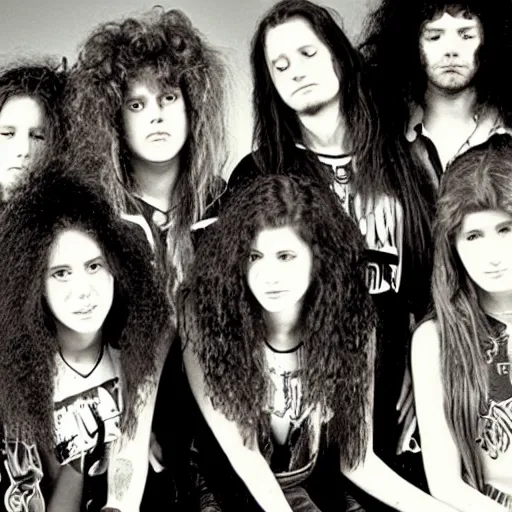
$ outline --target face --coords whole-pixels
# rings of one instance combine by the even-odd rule
[[[4,192],[4,199],[7,199],[33,160],[39,153],[44,144],[43,111],[38,102],[32,98],[25,96],[11,96],[6,101],[0,111],[0,183]]]
[[[512,293],[512,216],[500,210],[486,210],[466,215],[460,230],[456,238],[456,249],[463,264],[469,276],[482,291],[489,294]]]
[[[302,303],[302,299],[310,284],[312,264],[312,252],[308,245],[298,236],[293,228],[289,227],[269,228],[261,230],[252,244],[247,274],[248,285],[252,293],[263,309],[270,313],[279,314],[298,313]]]
[[[425,23],[420,34],[420,52],[423,65],[426,73],[429,86],[448,93],[457,93],[471,85],[478,68],[476,57],[476,53],[483,40],[483,31],[480,21],[475,17],[468,19],[461,14],[454,17],[445,12],[441,17]]]
[[[302,18],[296,17],[267,31],[265,42],[265,49],[267,65],[274,85],[281,99],[292,109],[298,113],[313,114],[319,111],[326,106],[339,101],[340,82],[335,69],[331,53],[327,47],[318,37],[308,22]]]
[[[122,109],[123,128],[127,144],[132,157],[148,163],[169,163],[177,158],[186,141],[188,133],[188,122],[185,103],[181,90],[177,88],[160,89],[157,85],[140,81],[133,81],[129,86]]]
[[[68,229],[63,231],[57,236],[49,254],[48,265],[45,282],[45,295],[47,303],[57,322],[58,332],[63,333],[70,332],[82,334],[95,334],[100,330],[113,302],[114,288],[114,279],[107,266],[105,259],[97,242],[90,236],[84,232],[72,229]]]

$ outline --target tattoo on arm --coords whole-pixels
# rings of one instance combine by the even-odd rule
[[[129,488],[132,480],[133,472],[133,467],[132,462],[126,459],[119,459],[115,465],[115,471],[113,481],[115,496],[117,500],[121,500],[126,492]]]

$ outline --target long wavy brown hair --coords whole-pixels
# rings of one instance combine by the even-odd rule
[[[25,96],[34,99],[39,105],[43,112],[43,120],[45,144],[45,148],[39,157],[42,161],[49,158],[62,148],[63,140],[63,113],[62,109],[63,95],[67,77],[67,69],[66,60],[58,62],[51,58],[43,58],[33,61],[14,61],[0,69],[0,111],[8,99],[15,96]]]
[[[500,210],[512,214],[512,144],[506,141],[493,141],[489,147],[476,150],[471,150],[456,160],[442,179],[435,230],[435,243],[433,285],[433,297],[441,341],[441,357],[445,413],[462,459],[464,476],[471,485],[478,489],[483,490],[482,467],[475,441],[478,436],[478,417],[485,409],[488,392],[487,369],[484,355],[486,350],[492,348],[491,337],[493,332],[479,301],[479,289],[467,274],[456,249],[455,239],[467,214],[487,210]]]
[[[365,284],[364,242],[355,224],[345,213],[337,196],[328,189],[307,180],[294,177],[273,175],[257,179],[235,197],[213,226],[207,232],[180,292],[180,321],[183,340],[191,345],[198,357],[204,372],[208,395],[216,407],[238,425],[246,440],[259,430],[268,428],[268,419],[264,413],[267,387],[263,358],[263,341],[267,335],[262,309],[247,285],[247,267],[252,242],[261,229],[291,225],[313,251],[313,266],[311,282],[303,301],[300,323],[306,364],[301,371],[304,387],[304,404],[318,404],[335,412],[330,424],[330,436],[339,442],[344,461],[353,466],[360,461],[366,446],[365,411],[367,403],[370,369],[368,351],[375,322],[373,305]]]
[[[65,103],[69,144],[79,158],[87,158],[94,162],[93,171],[105,188],[107,195],[118,212],[124,213],[129,209],[139,209],[131,194],[137,189],[132,176],[120,115],[124,96],[131,80],[139,78],[152,79],[161,87],[180,87],[185,99],[189,128],[188,138],[180,154],[180,170],[173,193],[176,210],[167,238],[169,272],[173,267],[182,268],[191,257],[190,226],[202,217],[209,202],[219,194],[219,179],[227,160],[227,142],[225,117],[226,93],[228,89],[227,68],[219,53],[213,49],[184,13],[178,10],[165,11],[161,8],[155,8],[144,15],[102,24],[92,33],[81,47],[77,62],[72,68]]]
[[[65,229],[78,229],[91,235],[101,248],[114,279],[114,297],[113,304],[103,326],[103,339],[120,350],[124,405],[122,425],[130,434],[135,426],[143,390],[154,384],[156,354],[169,330],[169,308],[163,286],[151,263],[151,252],[140,230],[119,218],[100,192],[77,178],[80,168],[65,176],[68,170],[57,164],[46,164],[45,168],[34,169],[33,175],[17,190],[2,214],[0,225],[0,262],[3,270],[0,274],[1,295],[0,331],[2,335],[0,346],[0,414],[8,432],[16,432],[24,441],[35,441],[48,448],[52,447],[54,438],[53,397],[58,345],[54,318],[43,296],[44,285],[50,249],[58,233]]]

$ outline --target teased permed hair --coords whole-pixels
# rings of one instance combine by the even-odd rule
[[[0,223],[0,263],[4,271],[0,273],[1,304],[0,327],[2,338],[0,345],[0,411],[3,422],[9,432],[16,432],[25,440],[38,442],[47,447],[53,447],[53,397],[58,345],[54,319],[43,296],[49,253],[56,236],[64,229],[79,229],[92,236],[101,248],[114,278],[114,302],[103,327],[104,340],[120,350],[123,385],[124,407],[122,425],[129,433],[133,432],[140,400],[139,392],[146,386],[154,385],[155,355],[167,332],[169,319],[168,304],[162,282],[156,275],[151,262],[151,253],[142,231],[118,217],[103,196],[89,184],[85,185],[75,176],[61,174],[68,170],[59,165],[46,164],[45,168],[38,169],[16,192],[5,208]]]
[[[408,106],[412,101],[422,105],[426,86],[426,76],[420,61],[419,38],[424,23],[446,12],[453,15],[462,12],[466,15],[478,17],[483,27],[483,43],[478,52],[479,69],[475,78],[478,105],[489,104],[498,108],[506,123],[510,122],[512,114],[512,102],[509,91],[512,83],[503,72],[503,67],[508,60],[512,50],[512,4],[507,0],[496,0],[491,2],[484,0],[449,1],[445,0],[381,0],[379,7],[369,15],[366,21],[361,49],[374,77],[379,95],[379,106],[389,122],[399,123],[402,134],[409,115]]]
[[[430,251],[432,206],[434,193],[424,170],[413,161],[409,154],[405,138],[389,134],[381,125],[374,103],[370,83],[363,70],[362,60],[337,22],[335,12],[307,0],[282,0],[269,9],[260,21],[252,41],[251,62],[253,77],[253,103],[255,122],[253,141],[257,166],[265,173],[272,172],[280,173],[298,164],[293,160],[296,153],[295,142],[302,142],[300,122],[295,112],[284,103],[273,83],[266,60],[265,43],[268,30],[297,17],[305,19],[319,38],[329,48],[340,79],[340,110],[346,122],[346,144],[354,155],[357,171],[353,176],[353,188],[362,199],[373,198],[384,193],[396,198],[404,208],[405,258],[413,273],[420,275],[430,272]],[[307,165],[302,158],[300,164],[300,173],[318,175],[318,159],[308,151]]]
[[[44,117],[44,130],[46,145],[46,150],[43,158],[50,154],[54,154],[62,142],[63,128],[63,117],[62,110],[63,94],[67,78],[66,61],[58,63],[49,58],[38,61],[30,62],[14,62],[0,69],[0,111],[8,99],[15,96],[27,96],[37,101],[43,111]]]
[[[441,338],[441,358],[445,413],[461,456],[465,480],[483,492],[483,469],[475,440],[479,437],[478,426],[479,415],[484,411],[488,394],[488,370],[485,358],[486,351],[493,348],[491,339],[494,334],[479,301],[479,289],[466,272],[456,248],[456,239],[466,215],[485,210],[499,210],[512,214],[512,144],[502,139],[493,139],[488,147],[470,150],[455,161],[442,179],[435,228],[435,246],[433,284],[433,297]]]
[[[169,261],[179,265],[190,259],[191,246],[189,233],[191,225],[203,216],[208,199],[220,194],[215,188],[220,182],[213,177],[221,174],[227,159],[225,113],[227,69],[218,52],[212,48],[182,11],[155,8],[144,16],[102,24],[90,35],[81,48],[77,62],[72,70],[65,103],[69,140],[73,151],[96,162],[94,169],[116,209],[125,213],[129,205],[136,208],[131,196],[136,184],[132,180],[127,150],[122,131],[121,110],[125,93],[130,81],[142,77],[147,80],[154,79],[160,87],[179,86],[184,96],[189,126],[188,138],[180,154],[180,170],[173,194],[177,199],[173,227],[168,233]]]
[[[364,453],[366,442],[364,423],[370,370],[368,362],[369,343],[374,327],[374,309],[365,284],[364,243],[356,225],[345,213],[337,196],[327,188],[296,177],[272,175],[258,178],[234,197],[217,222],[207,231],[179,295],[181,334],[197,354],[204,372],[208,395],[216,408],[220,409],[230,420],[236,421],[246,440],[260,427],[266,425],[265,414],[267,383],[264,371],[263,341],[267,335],[262,309],[247,285],[247,267],[252,242],[261,229],[285,226],[291,226],[313,251],[313,265],[311,283],[303,301],[300,323],[304,352],[305,367],[302,371],[305,404],[320,404],[324,411],[329,407],[334,413],[329,433],[339,441],[344,459],[350,466],[358,463]]]

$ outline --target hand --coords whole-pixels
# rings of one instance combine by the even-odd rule
[[[399,412],[398,424],[403,423],[402,431],[397,446],[397,456],[406,451],[410,451],[416,453],[421,450],[416,440],[412,437],[417,425],[414,406],[414,399],[410,369],[408,365],[406,365],[400,396],[397,403],[396,408]]]

